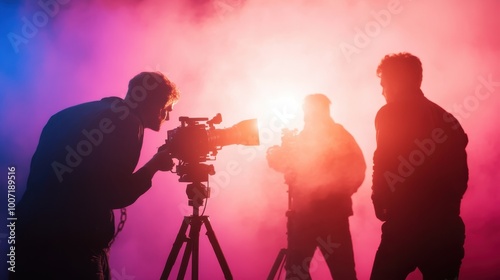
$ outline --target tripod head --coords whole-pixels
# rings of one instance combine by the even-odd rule
[[[210,189],[200,182],[195,182],[188,184],[186,189],[186,193],[188,197],[188,205],[193,207],[196,211],[200,206],[203,206],[204,199],[209,198],[210,196]]]
[[[196,162],[197,163],[191,163],[183,162],[177,166],[177,173],[180,177],[179,178],[179,182],[185,182],[189,183],[186,188],[186,193],[188,197],[188,205],[193,207],[193,214],[197,216],[199,207],[203,205],[205,199],[210,197],[210,188],[203,184],[202,182],[208,182],[209,178],[209,175],[214,175],[215,171],[213,165]]]

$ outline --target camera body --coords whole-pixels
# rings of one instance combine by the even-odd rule
[[[222,117],[219,112],[215,117],[209,120],[208,118],[192,118],[183,116],[179,118],[181,125],[174,129],[167,131],[167,138],[164,145],[159,148],[159,151],[167,150],[172,158],[178,159],[179,163],[176,168],[176,172],[180,177],[179,181],[184,182],[201,182],[208,181],[208,175],[214,175],[215,171],[213,165],[203,164],[203,162],[216,159],[217,152],[224,146],[234,144],[238,144],[250,146],[259,145],[259,136],[257,123],[256,119],[245,120],[229,128],[219,129],[215,129],[215,124],[220,124],[222,121]]]
[[[180,117],[179,120],[181,123],[180,127],[167,131],[167,138],[164,147],[167,148],[171,156],[185,162],[194,163],[204,162],[208,160],[215,159],[217,152],[220,148],[214,143],[210,143],[209,138],[209,130],[215,130],[214,125],[221,122],[221,115],[217,114],[210,122],[208,118],[200,118]]]
[[[296,159],[297,152],[301,151],[301,148],[298,142],[298,129],[291,129],[283,128],[282,131],[281,144],[280,146],[276,145],[272,146],[267,150],[266,157],[269,166],[273,169],[279,172],[287,174],[287,173],[291,173],[294,169],[293,165]]]

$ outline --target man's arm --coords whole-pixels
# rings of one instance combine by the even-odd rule
[[[115,131],[111,132],[98,152],[102,154],[103,157],[98,165],[101,170],[97,170],[98,176],[102,178],[96,182],[98,186],[95,189],[99,201],[107,207],[116,209],[125,207],[133,203],[143,194],[151,188],[153,175],[158,171],[164,171],[171,170],[174,164],[168,153],[164,151],[156,153],[145,165],[135,171],[142,147],[142,137],[143,129],[139,120],[131,117],[123,122],[116,121],[117,125]]]
[[[376,140],[377,146],[373,156],[372,192],[372,199],[376,216],[380,220],[385,221],[388,216],[392,197],[398,182],[397,166],[398,148],[401,144],[397,142],[401,131],[398,127],[398,123],[393,110],[385,106],[378,111],[375,121],[376,131]]]

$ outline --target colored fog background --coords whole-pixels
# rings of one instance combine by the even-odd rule
[[[426,96],[456,115],[469,135],[468,155],[470,170],[469,188],[463,199],[462,215],[467,227],[466,252],[461,271],[461,279],[500,279],[500,213],[498,188],[500,159],[499,135],[500,83],[499,54],[500,2],[494,0],[476,1],[386,0],[368,1],[286,0],[114,1],[5,1],[1,3],[0,75],[1,163],[1,223],[7,223],[7,166],[16,166],[16,200],[23,194],[29,170],[29,164],[43,126],[51,115],[66,107],[112,95],[124,97],[129,78],[142,71],[161,70],[178,85],[183,94],[169,121],[158,134],[147,130],[139,166],[145,163],[164,141],[167,131],[179,126],[178,116],[209,117],[221,112],[224,121],[216,128],[228,127],[244,119],[259,118],[261,145],[257,147],[225,146],[213,163],[217,174],[211,177],[212,194],[206,209],[235,279],[265,279],[280,248],[286,245],[285,213],[287,208],[287,188],[281,175],[267,167],[265,152],[268,147],[280,143],[281,128],[302,128],[301,100],[306,94],[322,92],[331,98],[333,117],[353,134],[364,152],[368,167],[365,181],[353,198],[354,216],[350,218],[358,279],[368,279],[375,253],[379,243],[381,222],[375,218],[371,202],[371,160],[375,145],[374,117],[378,109],[385,104],[375,72],[378,63],[385,54],[403,51],[411,52],[420,58],[424,66],[423,90]],[[128,208],[127,223],[112,248],[110,258],[113,279],[158,279],[184,216],[191,214],[185,193],[186,184],[177,181],[177,174],[157,172],[151,189]],[[222,273],[203,229],[200,235],[200,279],[222,279]],[[312,260],[312,271],[314,279],[330,279],[321,256]],[[6,271],[8,228],[1,226],[0,234],[2,273]],[[422,279],[416,271],[409,279]]]

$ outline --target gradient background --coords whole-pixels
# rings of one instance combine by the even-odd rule
[[[1,123],[0,150],[2,170],[1,220],[6,221],[6,167],[12,165],[17,167],[17,199],[24,191],[31,157],[43,126],[51,115],[66,107],[112,95],[124,97],[129,78],[142,71],[161,70],[177,84],[183,95],[161,133],[146,131],[140,166],[146,162],[163,142],[167,131],[178,126],[178,116],[209,117],[222,112],[223,121],[219,128],[228,127],[243,119],[258,118],[261,131],[261,147],[226,146],[213,163],[218,173],[211,178],[212,193],[206,212],[212,223],[235,279],[265,279],[280,248],[286,246],[285,213],[287,206],[287,195],[282,176],[267,167],[265,152],[268,147],[280,143],[281,127],[302,128],[301,100],[306,94],[321,92],[332,98],[332,116],[352,133],[363,150],[368,166],[366,180],[354,197],[354,214],[351,221],[358,279],[368,279],[374,256],[380,240],[380,222],[375,218],[370,198],[371,159],[375,146],[374,116],[384,103],[375,69],[385,54],[404,51],[412,52],[421,59],[424,69],[423,90],[426,96],[456,115],[469,135],[470,184],[462,205],[462,215],[467,227],[466,252],[461,271],[461,279],[500,279],[500,192],[498,188],[500,159],[499,135],[500,85],[499,53],[500,41],[500,2],[494,0],[476,1],[386,0],[368,1],[286,0],[126,1],[59,1],[44,8],[36,1],[3,1],[0,5],[0,117]],[[184,215],[190,215],[184,183],[179,183],[175,174],[157,173],[150,191],[128,208],[128,220],[111,251],[112,279],[158,279]],[[200,265],[201,279],[222,279],[222,274],[207,238],[201,233]],[[312,270],[314,279],[329,279],[322,256],[313,259]],[[0,226],[0,245],[6,250],[7,228]],[[6,270],[6,253],[1,253],[2,273]],[[13,36],[23,36],[23,42],[13,43]],[[416,271],[408,279],[422,279]]]

